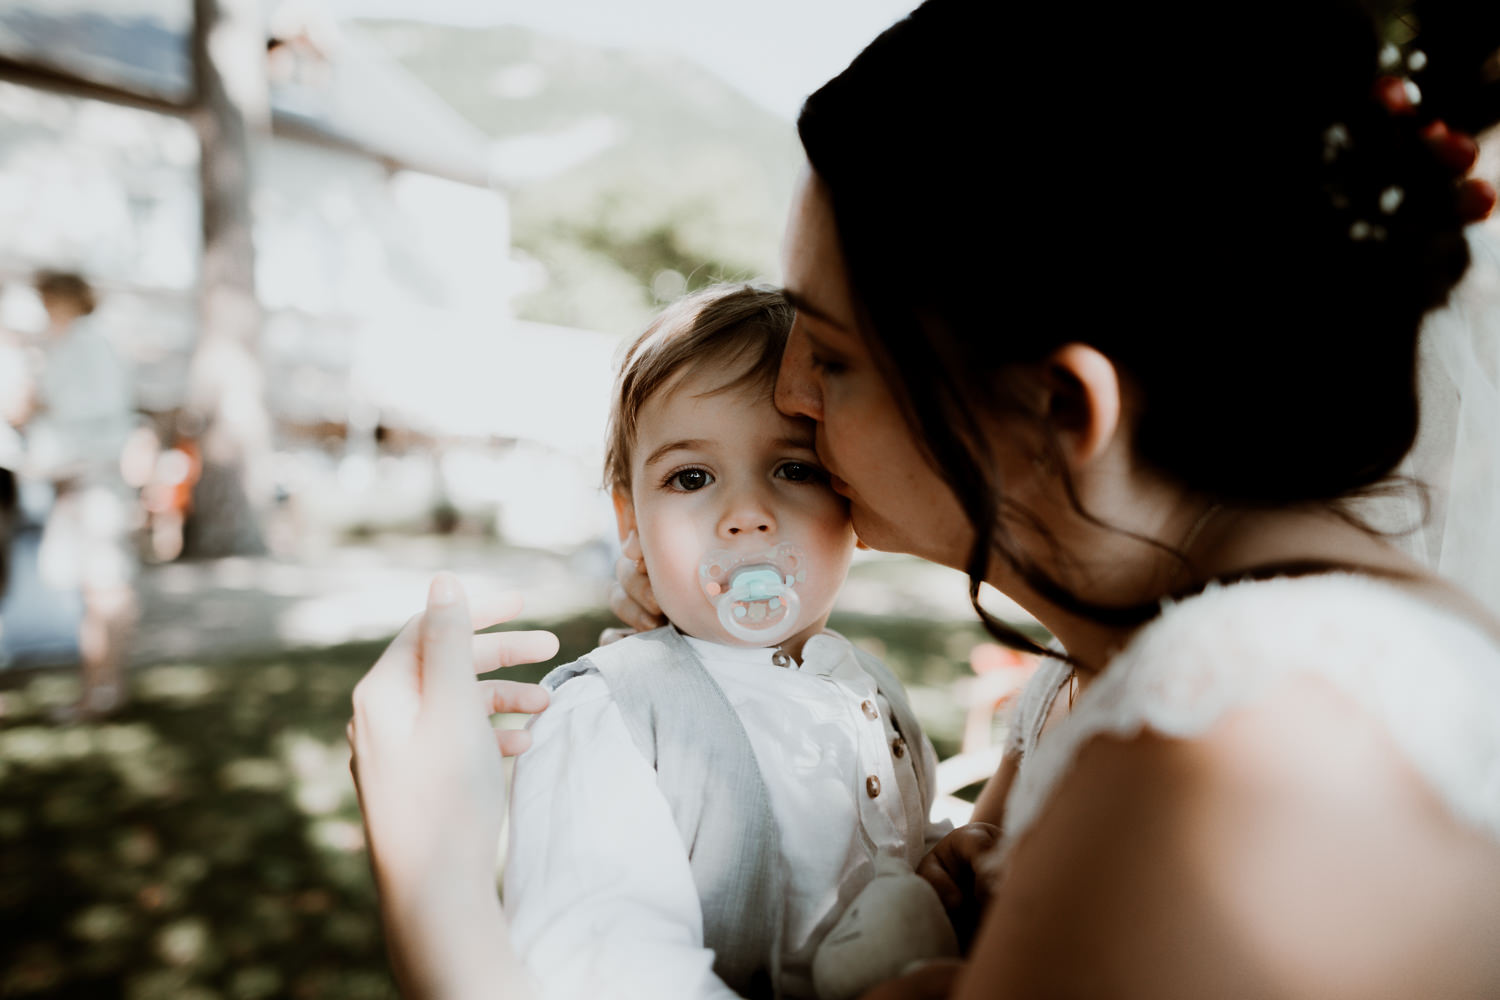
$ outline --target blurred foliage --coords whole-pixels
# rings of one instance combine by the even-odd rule
[[[778,270],[765,250],[767,223],[779,230],[783,214],[770,212],[772,196],[753,166],[726,150],[702,150],[679,162],[657,152],[643,154],[607,173],[595,168],[577,170],[515,198],[515,243],[546,265],[548,284],[517,302],[518,311],[530,318],[593,329],[628,330],[641,326],[661,302],[719,280],[763,279]]]
[[[326,650],[211,662],[173,662],[140,669],[133,674],[134,702],[118,717],[97,725],[54,726],[47,713],[77,696],[72,672],[4,676],[0,705],[0,996],[195,1000],[199,998],[392,998],[396,992],[388,971],[348,762],[345,732],[351,689],[384,645],[364,642]],[[966,673],[967,652],[982,636],[977,625],[845,615],[831,624],[881,656],[903,677],[942,754],[957,748],[950,682]],[[611,617],[601,612],[556,621],[516,623],[558,632],[563,663],[588,652]],[[507,671],[515,679],[537,679],[550,667],[537,665]]]
[[[634,331],[663,300],[716,280],[776,276],[780,234],[801,155],[792,124],[759,107],[703,68],[671,54],[598,48],[516,27],[478,29],[406,22],[365,21],[351,29],[386,50],[498,144],[498,172],[505,177],[512,166],[526,178],[527,160],[550,142],[563,144],[593,130],[596,149],[583,137],[578,161],[532,179],[510,181],[514,246],[546,267],[548,281],[515,303],[523,318],[614,332]]]

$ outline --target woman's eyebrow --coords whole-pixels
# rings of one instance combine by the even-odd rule
[[[833,357],[842,357],[841,353],[825,339],[804,329],[801,333],[814,351],[821,354]]]
[[[645,460],[644,465],[649,466],[655,463],[668,454],[677,450],[691,450],[705,448],[707,443],[701,439],[685,439],[664,444],[652,451]]]
[[[850,332],[845,324],[832,316],[829,312],[811,303],[799,293],[788,289],[783,289],[783,297],[800,313],[805,313],[821,322],[846,332]]]

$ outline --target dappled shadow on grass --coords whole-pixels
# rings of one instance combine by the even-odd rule
[[[393,997],[349,774],[345,731],[351,686],[375,658],[377,645],[210,665],[172,664],[140,669],[133,677],[136,701],[108,724],[58,727],[46,722],[46,709],[70,696],[70,678],[42,674],[7,692],[0,748],[4,803],[0,810],[0,944],[5,951],[0,995],[111,998]]]
[[[137,669],[132,675],[133,701],[119,716],[101,724],[58,726],[46,714],[77,694],[73,673],[55,671],[5,678],[0,741],[0,997],[175,998],[394,998],[348,765],[345,729],[353,686],[379,654],[384,643],[364,643],[327,650],[199,663],[169,663]],[[964,673],[968,649],[983,637],[979,627],[846,616],[833,626],[882,655],[925,702],[942,707],[949,682]],[[590,650],[611,617],[603,613],[517,625],[556,630],[563,648],[554,663],[510,669],[504,676],[527,681]],[[957,732],[936,717],[924,718],[941,750]]]

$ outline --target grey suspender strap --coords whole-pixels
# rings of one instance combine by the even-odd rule
[[[1022,760],[1034,749],[1057,696],[1072,677],[1073,667],[1064,661],[1050,657],[1044,657],[1023,689],[1016,705],[1011,730],[1007,740],[1007,748],[1020,754]]]
[[[702,906],[704,944],[715,952],[715,973],[743,997],[775,997],[785,894],[779,835],[768,793],[748,737],[736,712],[697,656],[676,631],[667,627],[617,641],[549,674],[542,683],[551,689],[592,668],[603,677],[639,750],[657,772],[659,785],[683,839]]]

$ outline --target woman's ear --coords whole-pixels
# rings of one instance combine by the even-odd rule
[[[1043,363],[1043,382],[1047,395],[1044,415],[1054,429],[1065,460],[1073,469],[1086,464],[1104,452],[1114,439],[1121,426],[1121,387],[1118,369],[1109,358],[1091,346],[1080,343],[1070,343],[1054,351]]]

